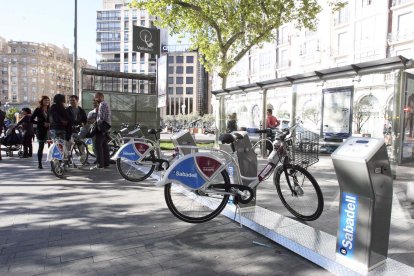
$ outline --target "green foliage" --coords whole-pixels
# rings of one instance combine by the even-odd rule
[[[6,117],[7,118],[13,123],[16,123],[15,113],[19,113],[19,109],[15,108],[17,107],[12,107],[7,110]]]
[[[201,61],[210,73],[216,70],[222,79],[222,87],[225,88],[227,77],[231,69],[252,47],[275,39],[275,29],[288,22],[294,22],[298,28],[304,27],[314,30],[317,22],[316,17],[321,10],[318,0],[297,1],[293,0],[199,0],[134,0],[130,6],[148,10],[150,14],[157,16],[157,26],[168,27],[171,33],[176,34],[185,33],[189,35],[193,49],[198,51],[203,57]],[[332,4],[332,8],[339,7],[340,0],[325,0]]]

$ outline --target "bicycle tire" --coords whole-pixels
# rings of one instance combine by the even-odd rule
[[[142,181],[146,179],[152,174],[155,169],[156,165],[153,164],[148,162],[147,166],[144,166],[144,163],[138,163],[125,158],[117,158],[116,164],[117,166],[118,171],[123,178],[129,181],[134,182],[138,182]],[[155,154],[151,150],[150,155],[151,158],[155,158]]]
[[[189,190],[180,184],[172,182],[165,185],[164,194],[167,206],[174,216],[183,221],[190,223],[202,223],[211,220],[221,213],[225,207],[229,199],[229,195],[224,195],[216,194],[212,196],[205,194],[201,194],[201,192],[197,190]],[[214,179],[213,183],[220,184],[225,184],[225,191],[230,191],[230,179],[226,170],[224,170]]]
[[[73,161],[75,165],[82,164],[80,165],[84,165],[87,163],[89,155],[88,147],[85,142],[81,141],[76,141],[74,145],[72,147],[71,151],[72,163]]]
[[[55,161],[50,161],[52,171],[55,176],[62,179],[64,176],[64,174],[65,170],[63,165],[63,161],[59,160],[53,160]]]
[[[322,192],[317,182],[311,174],[305,169],[297,165],[288,164],[287,169],[288,173],[286,175],[281,165],[274,174],[274,182],[278,194],[281,201],[288,211],[301,220],[308,221],[316,220],[322,214],[324,206],[324,201]],[[287,177],[289,177],[290,183],[292,185],[296,178],[301,184],[297,191],[300,192],[296,195],[293,194],[287,182]]]

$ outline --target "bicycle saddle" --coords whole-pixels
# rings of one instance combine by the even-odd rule
[[[243,139],[243,135],[239,134],[241,133],[239,133],[235,132],[231,134],[235,137],[236,140],[240,140]]]
[[[156,134],[162,131],[162,129],[148,129],[148,133],[151,134]]]
[[[230,144],[234,142],[235,142],[236,138],[231,134],[221,134],[219,137],[220,142],[223,144]]]

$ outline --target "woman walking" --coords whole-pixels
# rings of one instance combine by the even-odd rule
[[[46,96],[42,96],[39,102],[39,106],[35,109],[31,117],[31,122],[36,125],[36,136],[39,146],[37,154],[38,162],[38,168],[43,170],[42,161],[44,146],[47,140],[48,136],[49,123],[48,120],[48,113],[50,105],[50,98]]]

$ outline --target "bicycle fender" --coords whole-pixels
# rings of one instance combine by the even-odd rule
[[[47,154],[47,158],[46,160],[50,162],[51,161],[54,159],[61,160],[65,159],[64,158],[64,153],[63,144],[58,143],[60,144],[53,143],[51,147],[49,149]]]
[[[221,160],[209,153],[195,153],[193,154],[188,154],[174,162],[164,175],[164,177],[154,185],[158,186],[162,186],[172,182],[179,183],[188,188],[194,190],[200,189],[205,185],[224,169],[225,169],[225,165]]]
[[[135,142],[132,140],[122,146],[121,147],[115,154],[112,158],[113,159],[123,158],[126,159],[133,161],[140,161],[152,148],[152,146],[144,142]]]

